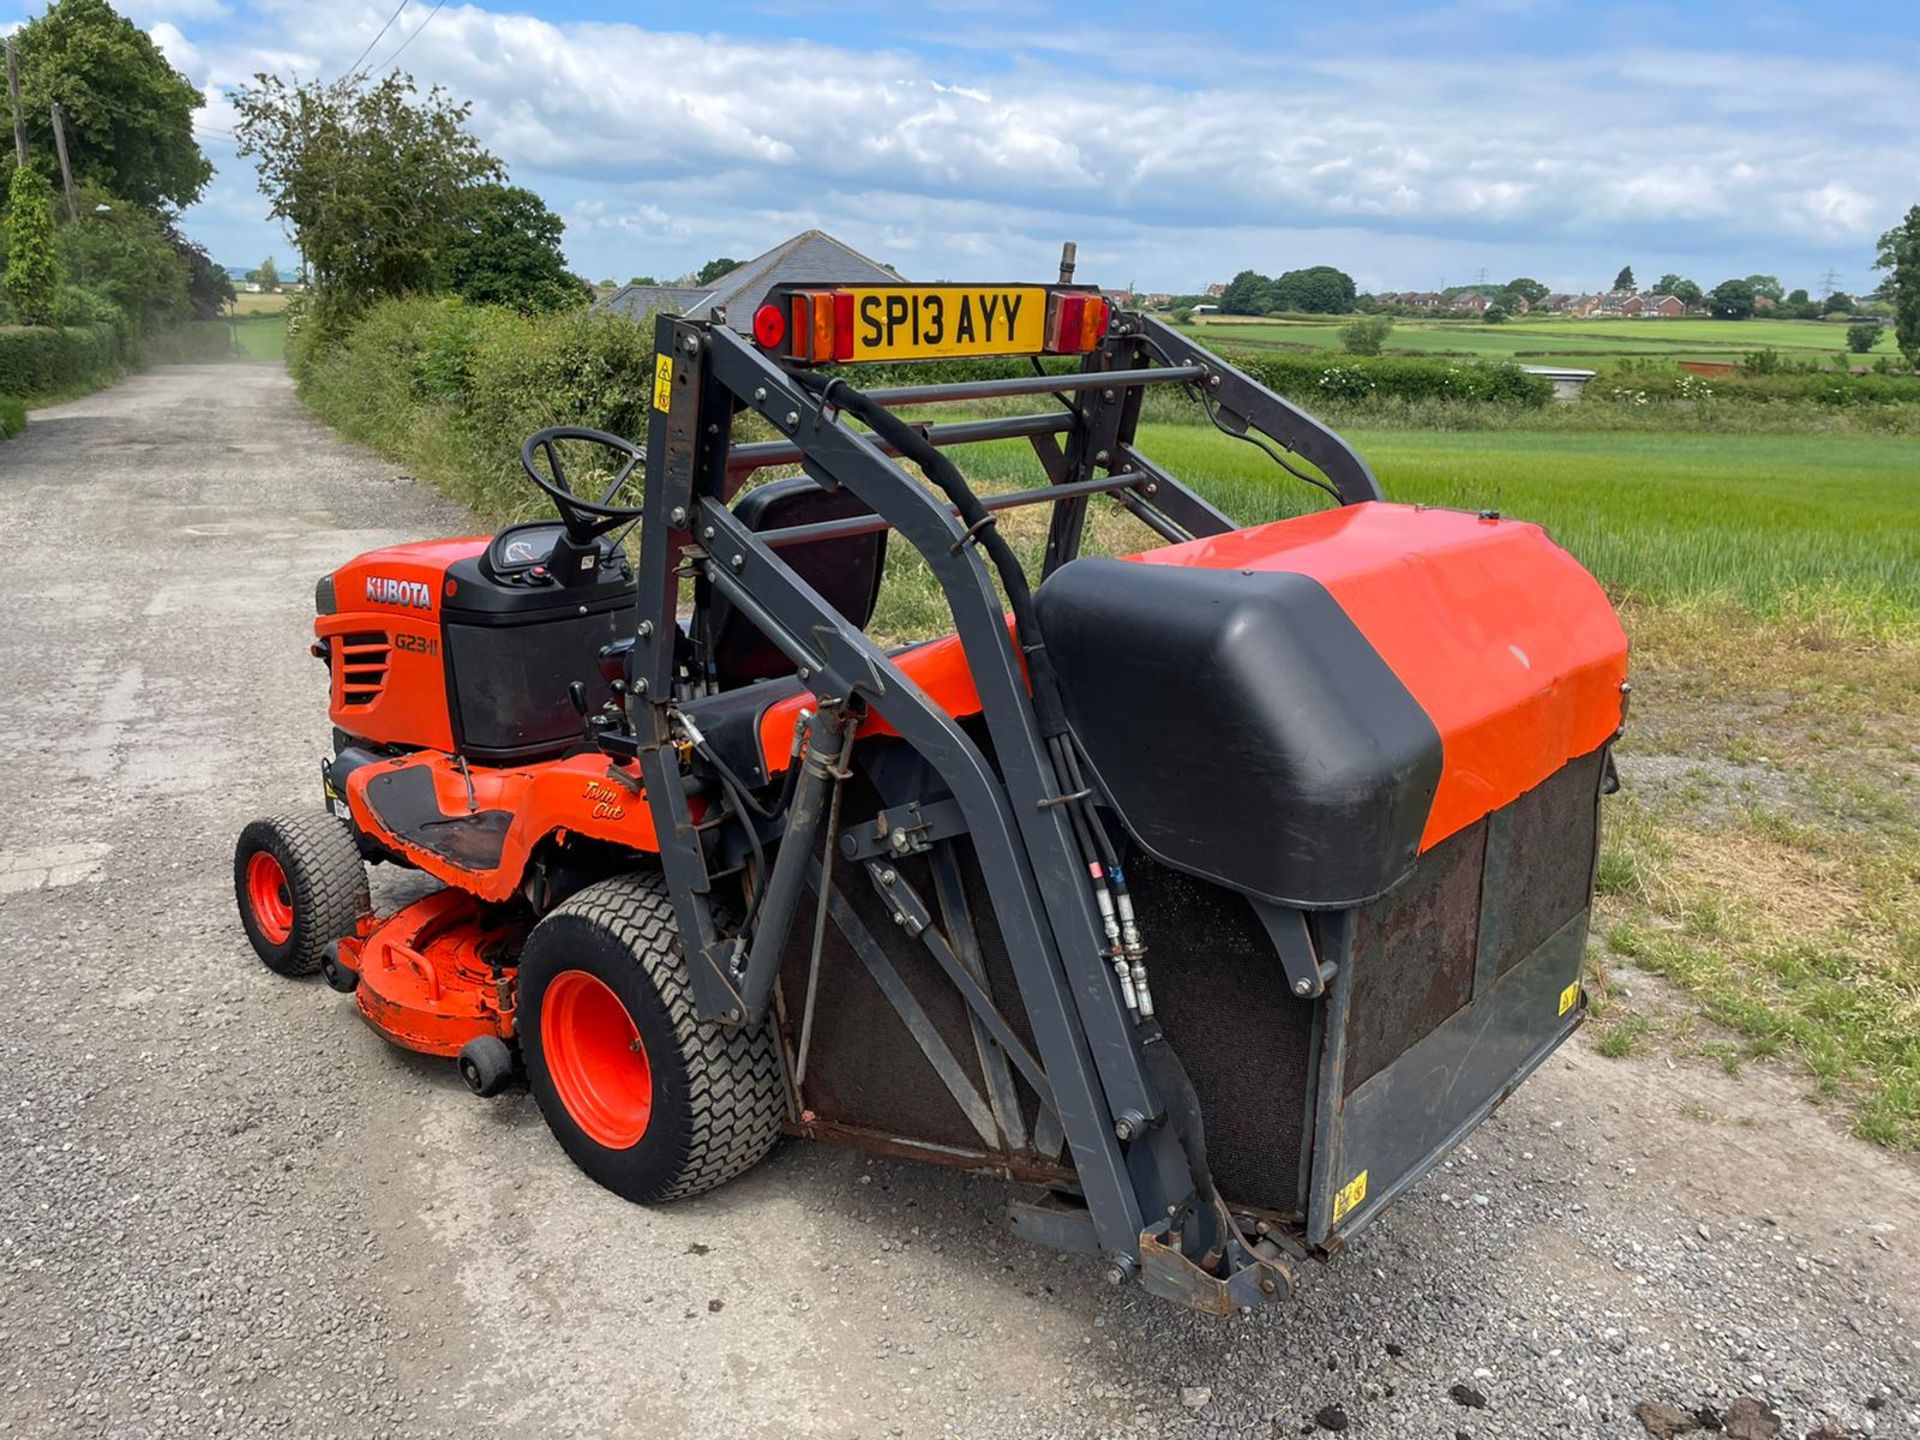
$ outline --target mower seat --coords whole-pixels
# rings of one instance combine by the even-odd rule
[[[888,532],[879,529],[863,534],[824,537],[784,547],[777,552],[789,567],[854,626],[864,630],[877,604]],[[707,604],[705,628],[706,652],[722,691],[794,674],[795,665],[742,613],[716,592]],[[758,533],[870,515],[870,509],[849,490],[828,491],[804,475],[774,481],[748,492],[735,502],[733,512],[748,529]]]

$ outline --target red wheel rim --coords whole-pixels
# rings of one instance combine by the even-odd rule
[[[255,923],[262,935],[271,945],[285,944],[291,936],[294,920],[294,908],[287,875],[279,860],[263,849],[254,853],[248,860],[246,871],[246,886],[248,901]]]
[[[635,1024],[620,998],[599,978],[585,971],[569,970],[559,974],[548,984],[541,1003],[541,1044],[546,1067],[561,1100],[573,1120],[588,1137],[609,1149],[627,1149],[639,1141],[649,1125],[653,1102],[652,1070]]]

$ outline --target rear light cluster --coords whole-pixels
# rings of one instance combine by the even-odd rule
[[[761,350],[807,365],[855,360],[855,294],[847,290],[793,291],[760,305],[753,318],[753,336]],[[1042,354],[1085,354],[1096,348],[1107,331],[1111,317],[1110,303],[1096,294],[1072,291],[1049,291]]]

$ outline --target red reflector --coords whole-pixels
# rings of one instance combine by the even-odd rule
[[[768,303],[759,307],[754,316],[753,329],[756,341],[763,349],[775,349],[786,336],[787,322],[785,314],[774,304]]]
[[[1047,337],[1047,348],[1056,353],[1075,353],[1084,348],[1080,342],[1084,321],[1086,302],[1084,295],[1068,294],[1059,297],[1050,319]]]
[[[836,361],[852,361],[854,349],[854,298],[851,292],[837,290],[832,297],[832,309],[834,324],[832,355]]]

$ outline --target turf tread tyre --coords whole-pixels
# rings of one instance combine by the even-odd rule
[[[769,1020],[752,1032],[702,1023],[698,1018],[670,900],[657,873],[634,873],[599,882],[576,893],[542,920],[530,937],[520,972],[522,1042],[533,1092],[556,1137],[588,1174],[611,1190],[639,1203],[657,1203],[699,1195],[739,1175],[763,1158],[777,1141],[785,1102],[774,1033]],[[543,985],[568,964],[558,956],[548,958],[548,940],[558,941],[570,923],[591,926],[626,950],[642,983],[641,1004],[651,997],[675,1056],[656,1055],[658,1035],[648,1045],[657,1090],[672,1110],[656,1120],[684,1133],[652,1164],[624,1164],[626,1152],[606,1150],[585,1137],[571,1121],[540,1056],[539,1017],[529,1014],[529,988]]]
[[[236,896],[245,931],[264,964],[281,975],[304,976],[320,970],[327,944],[352,934],[360,917],[370,909],[370,894],[364,863],[348,827],[327,811],[303,811],[254,820],[242,832],[236,845],[234,869]],[[284,943],[275,944],[257,927],[248,897],[246,870],[251,856],[261,849],[274,855],[285,873],[294,906],[292,932]]]

